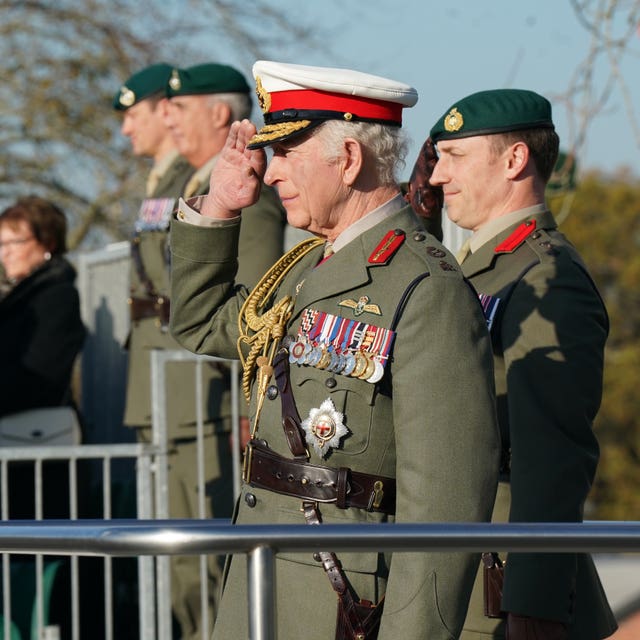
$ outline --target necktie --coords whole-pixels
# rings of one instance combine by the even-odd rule
[[[159,182],[160,176],[156,170],[152,169],[149,174],[146,183],[146,193],[147,197],[151,197]]]
[[[188,181],[184,189],[182,196],[186,199],[192,196],[197,190],[200,183],[199,177],[196,172]]]
[[[456,258],[459,264],[462,264],[466,258],[471,253],[470,244],[470,238],[467,239],[463,244],[456,254]]]

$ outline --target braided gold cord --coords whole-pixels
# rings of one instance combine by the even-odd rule
[[[261,313],[264,308],[284,277],[303,256],[323,243],[322,239],[312,238],[301,242],[280,258],[262,278],[249,294],[240,311],[238,318],[239,336],[237,346],[243,369],[242,386],[244,395],[249,403],[251,391],[251,384],[257,364],[258,357],[262,357],[260,367],[262,374],[259,381],[259,393],[264,394],[270,377],[270,370],[279,340],[283,337],[286,325],[293,311],[294,301],[291,296],[285,296],[276,302],[266,312]],[[250,346],[247,358],[243,356],[242,345]]]

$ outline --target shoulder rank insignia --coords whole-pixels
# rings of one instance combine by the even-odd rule
[[[405,232],[399,228],[388,232],[370,255],[368,259],[369,264],[386,264],[399,248],[405,240]]]
[[[370,303],[370,298],[364,294],[356,301],[352,299],[346,299],[339,302],[337,306],[350,308],[354,310],[354,315],[358,316],[366,312],[378,315],[382,315],[380,307],[374,303]]]
[[[536,224],[535,220],[527,220],[520,225],[501,243],[494,248],[494,253],[509,253],[513,251],[522,244],[527,237],[532,234],[536,228]]]

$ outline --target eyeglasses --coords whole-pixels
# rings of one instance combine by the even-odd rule
[[[7,246],[14,245],[19,245],[24,244],[35,238],[34,236],[30,236],[25,238],[8,240],[4,241],[0,241],[0,249],[1,249]]]

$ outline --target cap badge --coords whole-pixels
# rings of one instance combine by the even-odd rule
[[[309,415],[301,424],[306,436],[306,441],[311,443],[314,448],[321,457],[325,457],[331,448],[338,448],[341,438],[350,432],[343,423],[343,414],[337,411],[333,402],[329,397],[317,408],[311,408]]]
[[[444,122],[444,127],[446,131],[451,132],[455,132],[461,129],[464,123],[463,115],[454,107],[450,111],[445,117]]]
[[[119,100],[120,104],[126,107],[131,107],[135,102],[136,97],[134,92],[126,86],[122,86],[120,92]]]
[[[256,93],[258,100],[259,105],[263,113],[269,113],[271,106],[271,98],[270,94],[266,91],[262,85],[260,77],[256,77]]]
[[[172,90],[177,91],[181,90],[181,82],[179,72],[177,69],[173,69],[169,81],[169,85]]]

